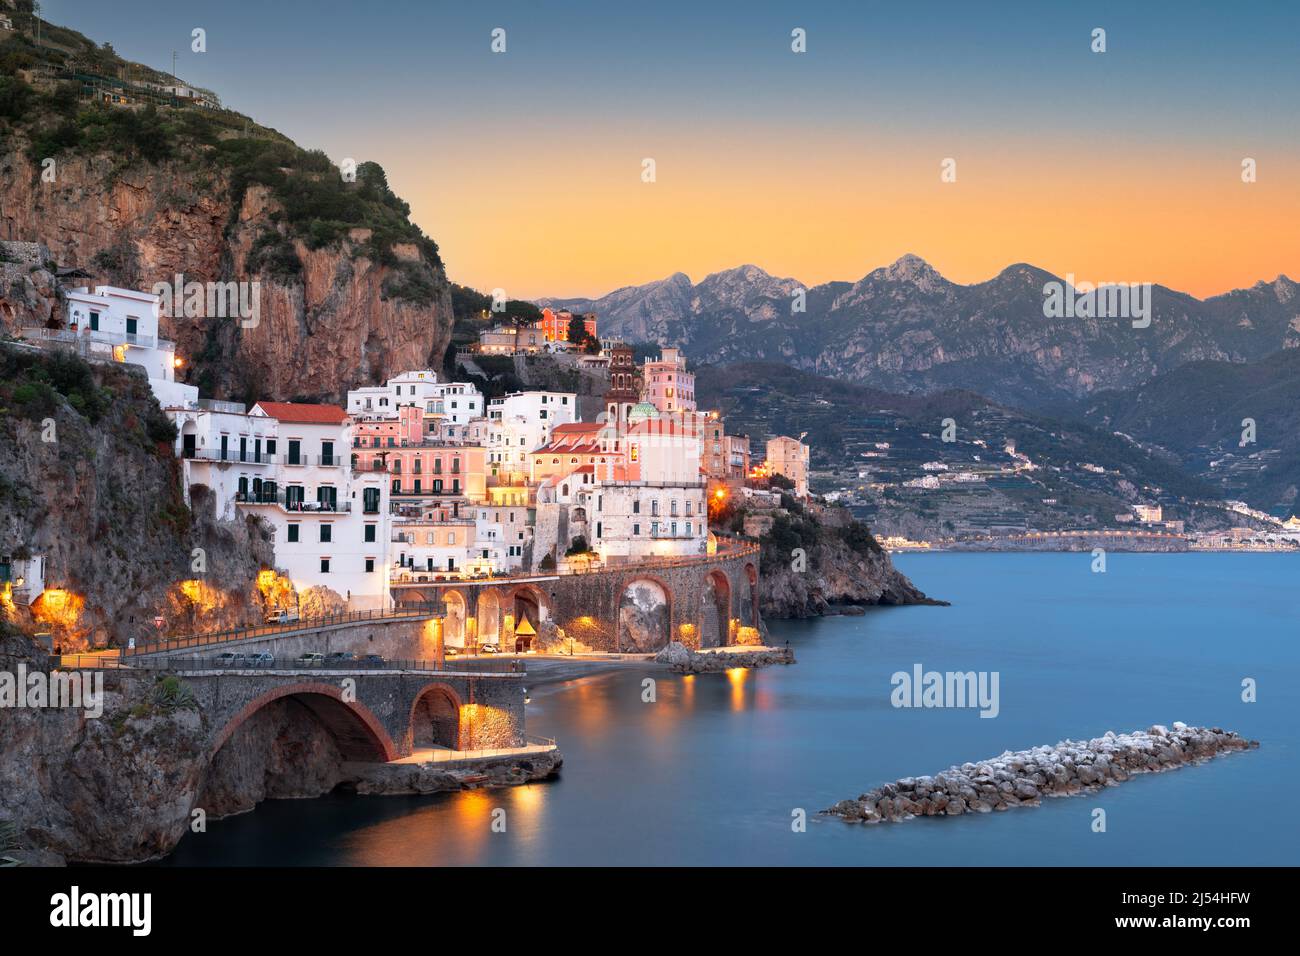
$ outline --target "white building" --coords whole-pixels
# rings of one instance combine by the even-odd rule
[[[440,383],[437,374],[430,369],[405,372],[388,380],[384,386],[370,386],[348,391],[347,410],[350,415],[379,418],[396,418],[399,409],[405,406],[419,406],[428,417],[433,417],[460,425],[467,424],[471,419],[484,417],[485,407],[483,396],[472,383]]]
[[[211,490],[216,519],[233,521],[237,515],[236,502],[263,497],[267,483],[276,481],[275,466],[278,454],[278,422],[270,417],[249,415],[242,403],[201,399],[191,404],[173,405],[164,404],[164,411],[176,426],[178,432],[174,450],[181,462],[183,495],[187,506],[192,505],[191,487],[202,484]]]
[[[139,366],[144,369],[155,395],[163,406],[192,403],[198,400],[198,388],[175,382],[175,370],[183,363],[175,356],[175,344],[159,336],[160,297],[151,293],[109,286],[97,286],[93,291],[88,287],[73,289],[65,294],[68,331],[76,342],[83,344],[88,355]],[[24,330],[36,333],[50,330]]]
[[[275,566],[286,574],[299,593],[316,585],[326,586],[345,600],[350,609],[361,610],[385,607],[389,602],[388,549],[392,532],[386,473],[351,471],[351,422],[339,406],[270,402],[258,402],[248,416],[274,422],[275,435],[269,476],[263,476],[259,492],[237,501],[241,508],[260,516],[274,528]]]
[[[529,471],[529,453],[546,443],[554,426],[574,422],[577,417],[577,399],[574,393],[532,391],[515,393],[488,402],[488,475],[527,475]]]

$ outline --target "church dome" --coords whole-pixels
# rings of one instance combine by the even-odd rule
[[[651,419],[656,419],[660,416],[658,410],[653,404],[646,402],[640,402],[632,407],[629,411],[628,416],[628,423],[632,424]]]

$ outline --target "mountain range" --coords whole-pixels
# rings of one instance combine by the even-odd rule
[[[681,272],[652,283],[621,288],[599,298],[546,298],[538,304],[598,313],[601,334],[629,341],[681,346],[693,362],[711,364],[775,360],[803,370],[901,393],[965,387],[997,401],[1043,412],[1061,413],[1098,390],[1130,388],[1193,361],[1253,362],[1279,350],[1300,347],[1300,285],[1285,276],[1205,299],[1153,284],[1150,327],[1136,329],[1128,318],[1046,317],[1044,285],[1065,280],[1031,264],[1015,263],[985,282],[963,285],[949,281],[918,256],[905,255],[889,266],[873,270],[856,282],[837,281],[809,287],[792,278],[776,277],[751,264],[709,275],[697,284]],[[792,308],[802,289],[804,311]]]

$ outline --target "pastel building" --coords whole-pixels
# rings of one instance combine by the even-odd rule
[[[514,484],[522,483],[528,476],[530,453],[546,442],[555,426],[574,422],[577,418],[577,402],[575,393],[531,391],[514,393],[488,402],[488,470],[490,476]]]
[[[662,348],[660,359],[653,361],[647,358],[643,370],[643,398],[662,412],[688,412],[696,410],[695,391],[695,375],[686,370],[686,362],[678,348]]]
[[[796,497],[806,498],[808,493],[809,447],[798,439],[782,436],[769,439],[767,444],[765,465],[770,473],[780,474],[793,482]]]
[[[542,332],[547,342],[569,342],[569,327],[574,315],[570,310],[556,310],[548,307],[542,310],[542,317],[539,324]],[[597,338],[597,316],[593,313],[586,313],[581,316],[586,333],[593,338]]]

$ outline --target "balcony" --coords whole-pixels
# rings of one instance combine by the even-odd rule
[[[325,467],[342,467],[344,459],[341,455],[317,456],[312,456],[300,453],[296,455],[288,454],[282,456],[281,464],[292,467],[306,467],[310,466]]]
[[[236,503],[248,505],[265,505],[277,507],[286,512],[316,514],[343,514],[350,513],[352,509],[352,501],[330,501],[322,502],[295,498],[291,500],[285,491],[280,491],[274,495],[246,493],[236,493]]]
[[[258,454],[248,450],[242,455],[236,450],[227,449],[224,453],[218,449],[182,450],[182,459],[229,464],[245,464],[268,465],[276,463],[277,456],[264,453]]]
[[[652,529],[649,536],[653,539],[686,540],[705,537],[702,527],[689,532],[680,527],[676,532],[669,528],[661,527],[657,529]]]

